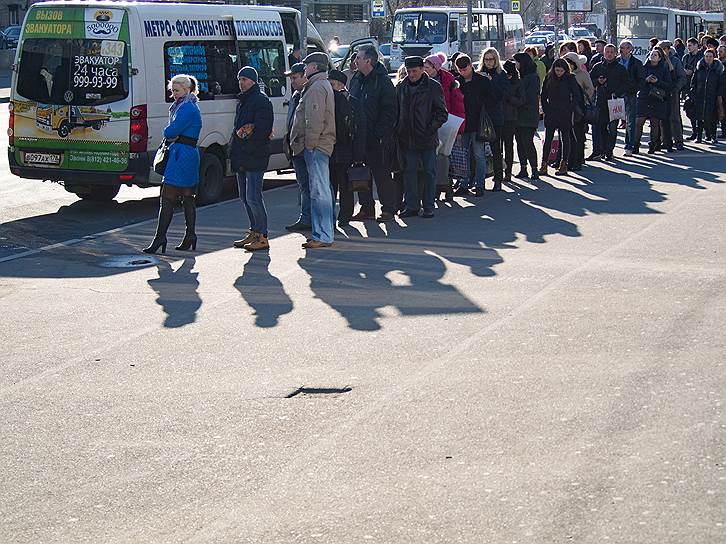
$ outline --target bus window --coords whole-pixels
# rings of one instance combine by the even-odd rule
[[[400,13],[396,14],[394,22],[394,27],[392,39],[393,43],[409,43],[432,44],[444,43],[446,39],[448,23],[448,15],[444,13],[427,12],[416,12]]]
[[[165,78],[166,82],[178,74],[189,74],[195,76],[199,83],[199,100],[211,100],[225,98],[234,99],[239,91],[236,75],[237,68],[236,49],[234,41],[185,41],[183,42],[168,42],[164,44]],[[171,102],[172,100],[165,88],[164,90],[166,101]]]
[[[644,13],[619,13],[617,17],[618,39],[649,39],[654,36],[663,37],[667,36],[668,19],[666,14],[642,12]]]
[[[449,41],[452,42],[456,41],[458,38],[458,34],[456,14],[452,14],[451,18],[449,22]]]
[[[498,23],[496,14],[488,14],[488,23],[487,28],[488,30],[486,39],[492,41],[496,41],[500,40],[499,34]],[[486,17],[483,14],[482,17]],[[484,25],[481,26],[484,27]]]
[[[238,43],[241,60],[240,66],[249,65],[256,69],[269,97],[280,97],[285,95],[285,55],[282,41],[260,41],[239,41]]]

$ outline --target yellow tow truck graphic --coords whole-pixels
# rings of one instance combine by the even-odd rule
[[[63,105],[38,105],[36,109],[36,126],[39,128],[48,132],[56,131],[61,138],[66,138],[74,129],[80,129],[91,128],[98,131],[112,118],[111,113],[101,112],[97,111],[95,107],[90,107]]]

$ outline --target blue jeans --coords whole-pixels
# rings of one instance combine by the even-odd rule
[[[423,206],[424,210],[433,210],[434,204],[436,184],[435,180],[436,172],[436,149],[412,150],[405,150],[405,168],[403,176],[404,188],[404,207],[409,210],[419,210],[421,198],[419,194],[418,185],[418,175],[419,159],[421,161],[425,178],[424,183]]]
[[[302,156],[292,157],[292,161],[301,197],[301,212],[298,221],[306,225],[311,225],[310,196],[310,189],[308,173],[305,158]]]
[[[634,146],[636,124],[637,104],[637,100],[635,95],[629,95],[625,97],[626,120],[625,145],[624,148],[627,150],[632,150]]]
[[[268,232],[267,221],[267,214],[262,194],[264,172],[251,172],[239,171],[236,175],[240,199],[244,205],[250,221],[250,229],[255,232],[260,233],[267,236]]]
[[[334,211],[329,171],[329,156],[318,150],[310,150],[306,148],[304,152],[304,158],[307,168],[310,193],[310,203],[312,234],[312,239],[326,243],[332,243],[334,236]]]
[[[472,132],[467,132],[462,135],[462,143],[464,147],[468,149],[471,155],[475,158],[476,166],[474,176],[474,186],[479,189],[483,189],[487,170],[487,165],[485,151],[485,142],[481,142],[476,139],[476,133]],[[460,181],[460,186],[465,189],[470,187],[471,173],[470,176]]]

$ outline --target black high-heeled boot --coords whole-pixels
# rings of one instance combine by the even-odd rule
[[[175,248],[178,250],[196,250],[197,238],[195,231],[196,214],[195,197],[193,196],[184,196],[182,200],[186,225],[186,229],[184,237],[181,243]]]
[[[153,254],[157,252],[161,247],[161,252],[165,254],[167,243],[166,234],[173,216],[173,201],[169,199],[161,198],[156,234],[150,245],[142,250],[144,253]]]

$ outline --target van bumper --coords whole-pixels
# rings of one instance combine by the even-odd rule
[[[22,178],[71,183],[75,185],[116,185],[123,184],[145,186],[149,186],[150,167],[152,158],[149,152],[135,154],[128,162],[127,170],[115,172],[45,168],[19,165],[16,160],[14,150],[8,149],[8,162],[11,173]]]

